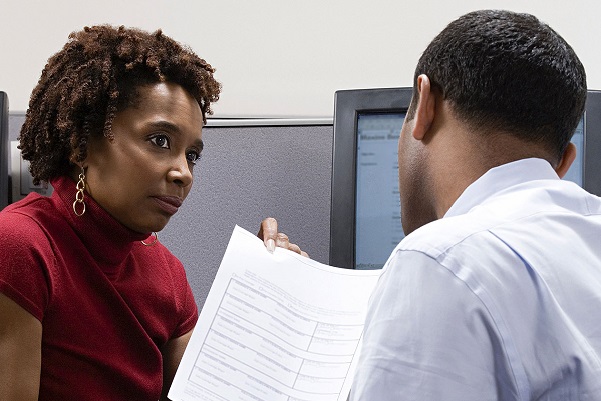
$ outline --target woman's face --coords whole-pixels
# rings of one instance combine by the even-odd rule
[[[116,114],[112,126],[114,140],[110,141],[104,137],[90,139],[88,145],[88,156],[85,161],[86,173],[86,190],[111,215],[128,228],[141,233],[160,231],[178,209],[190,191],[193,180],[193,167],[203,148],[202,135],[203,116],[199,105],[195,99],[179,85],[167,82],[162,82],[138,88],[138,100],[135,105]]]

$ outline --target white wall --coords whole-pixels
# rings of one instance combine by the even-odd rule
[[[375,87],[410,86],[414,65],[425,46],[447,23],[466,12],[483,8],[502,8],[533,13],[556,29],[576,50],[587,70],[589,89],[601,89],[601,66],[599,6],[594,0],[529,0],[467,0],[447,1],[425,0],[408,1],[392,0],[213,0],[60,0],[56,1],[2,0],[0,7],[0,90],[8,92],[11,112],[25,112],[29,96],[47,59],[62,47],[69,33],[86,25],[103,23],[120,24],[151,30],[161,27],[165,33],[186,44],[217,68],[216,76],[223,85],[222,97],[215,109],[217,117],[332,117],[333,95],[336,89]]]

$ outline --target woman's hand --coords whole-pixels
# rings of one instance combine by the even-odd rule
[[[276,246],[291,250],[303,256],[308,257],[307,253],[301,250],[299,246],[290,242],[288,237],[286,234],[278,232],[278,224],[275,218],[268,217],[261,222],[261,225],[257,236],[263,240],[269,252],[273,252]]]

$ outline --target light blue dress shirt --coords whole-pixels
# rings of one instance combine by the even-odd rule
[[[427,400],[445,401],[526,400],[564,401],[575,400],[601,400],[601,198],[589,194],[573,183],[560,180],[547,162],[539,159],[526,159],[492,169],[467,188],[443,218],[422,227],[409,235],[395,248],[386,265],[370,302],[361,354],[350,397],[352,401]]]

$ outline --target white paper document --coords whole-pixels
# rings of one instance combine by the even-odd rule
[[[278,247],[273,254],[269,253],[258,237],[236,226],[169,393],[169,398],[175,401],[247,401],[342,401],[347,399],[358,354],[368,300],[381,272],[372,270],[354,270],[330,267]]]

